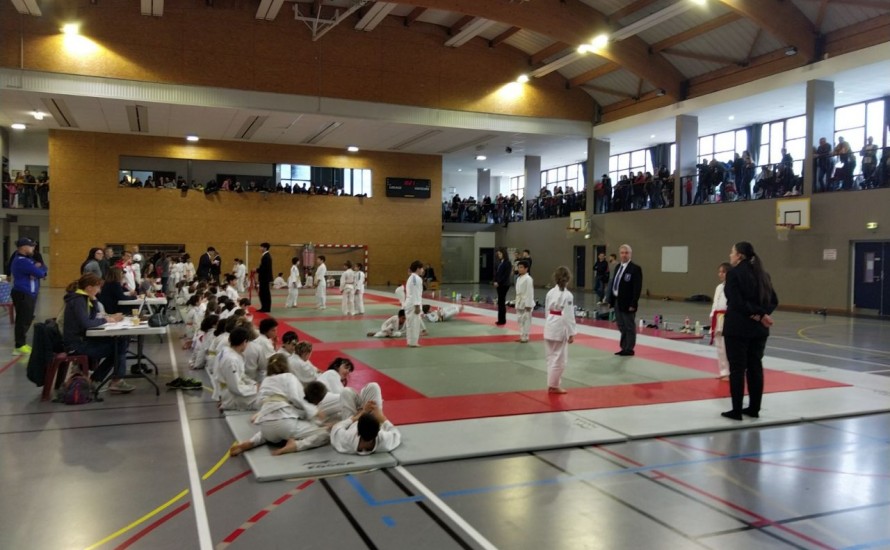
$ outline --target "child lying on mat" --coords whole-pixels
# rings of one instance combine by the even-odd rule
[[[324,415],[317,406],[327,394],[327,388],[320,382],[311,382],[304,387],[289,370],[287,359],[283,354],[275,354],[269,359],[267,374],[260,387],[257,398],[261,404],[260,410],[251,418],[251,422],[259,427],[259,431],[248,440],[236,443],[230,448],[230,455],[235,456],[265,443],[276,443],[287,441],[283,447],[271,452],[275,456],[314,448],[327,444],[330,438],[329,432],[330,426],[323,425]]]
[[[450,304],[434,310],[427,305],[423,305],[423,312],[422,319],[433,323],[449,321],[458,315],[463,311],[463,305]]]
[[[367,337],[381,338],[400,337],[404,334],[406,318],[404,309],[400,309],[397,314],[385,320],[378,331],[374,332],[368,332]]]
[[[351,416],[335,424],[331,431],[331,444],[337,452],[348,454],[366,455],[378,452],[389,452],[398,447],[401,441],[400,431],[383,415],[383,400],[379,385],[372,382],[363,388],[359,395],[349,388],[344,388],[340,401],[345,414],[351,414]]]

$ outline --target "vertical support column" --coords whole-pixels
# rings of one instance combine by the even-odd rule
[[[803,169],[804,181],[803,186],[804,194],[812,194],[815,188],[816,176],[815,161],[816,157],[814,148],[818,147],[819,139],[824,137],[830,145],[834,146],[835,96],[834,83],[830,81],[811,80],[807,82],[806,95],[806,141],[807,145]]]
[[[477,191],[476,198],[480,205],[484,196],[491,196],[491,181],[490,170],[482,168],[477,168]]]
[[[527,155],[524,159],[525,181],[524,198],[522,206],[523,220],[528,220],[527,201],[535,198],[540,194],[541,188],[541,157]]]
[[[684,205],[682,177],[696,175],[696,170],[698,147],[698,118],[690,115],[681,115],[676,118],[675,124],[677,157],[676,162],[677,172],[674,179],[674,190],[675,204]]]
[[[595,212],[595,198],[594,185],[597,180],[602,178],[602,174],[608,174],[609,170],[610,143],[605,141],[592,138],[587,140],[587,161],[586,166],[585,179],[587,186],[587,214],[589,220]]]

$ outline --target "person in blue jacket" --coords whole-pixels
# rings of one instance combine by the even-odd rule
[[[11,294],[16,316],[14,333],[15,343],[14,355],[27,355],[31,353],[31,347],[26,344],[26,337],[34,318],[35,307],[40,285],[40,279],[46,278],[47,270],[43,262],[33,260],[36,243],[27,237],[22,237],[16,241],[17,249],[12,258],[9,265],[9,271],[13,279]]]

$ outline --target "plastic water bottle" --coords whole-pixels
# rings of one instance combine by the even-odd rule
[[[643,319],[640,319],[639,322],[639,328],[641,329],[645,328],[645,323]]]
[[[702,336],[702,326],[700,321],[696,321],[694,327],[694,334],[698,336]]]

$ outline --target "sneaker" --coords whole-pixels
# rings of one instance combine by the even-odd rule
[[[189,379],[185,379],[181,387],[182,389],[189,390],[203,390],[203,384],[201,381],[191,378],[187,378]]]
[[[119,380],[116,382],[112,382],[108,384],[109,391],[112,393],[127,393],[132,392],[136,387],[127,383],[123,380]]]
[[[33,349],[27,344],[14,349],[12,353],[13,356],[30,355]]]
[[[165,385],[168,386],[166,387],[173,389],[178,389],[182,387],[185,381],[182,377],[178,377]]]

